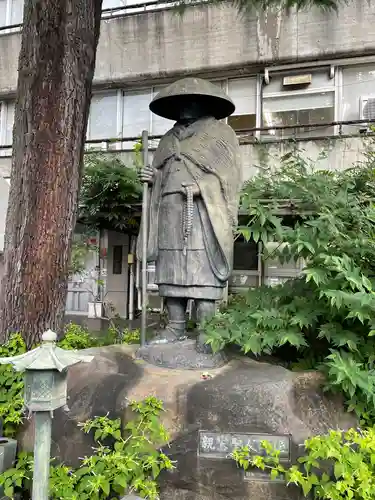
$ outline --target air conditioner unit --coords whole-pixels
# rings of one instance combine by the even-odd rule
[[[370,127],[375,125],[373,121],[375,118],[375,96],[362,96],[360,99],[360,120],[369,120],[369,123],[363,123],[360,128],[362,132],[366,132],[370,131]]]

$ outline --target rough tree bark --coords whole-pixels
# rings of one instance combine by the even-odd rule
[[[45,329],[59,329],[62,323],[65,306],[71,242],[76,220],[76,211],[82,171],[84,145],[97,47],[99,37],[102,0],[26,0],[20,57],[13,147],[12,168],[5,238],[5,271],[0,292],[0,342],[5,341],[10,332],[21,332],[29,348],[38,340]]]

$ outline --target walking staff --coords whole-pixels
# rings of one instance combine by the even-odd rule
[[[148,202],[149,186],[147,182],[143,182],[142,216],[142,306],[141,329],[141,347],[145,346],[146,340],[147,314],[147,255],[148,233]],[[148,131],[142,131],[142,151],[143,167],[147,167],[149,154],[148,147]]]

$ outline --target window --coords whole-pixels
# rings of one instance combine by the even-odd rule
[[[9,26],[14,25],[21,24],[23,20],[23,14],[24,0],[0,0],[0,27]]]
[[[276,242],[268,242],[266,245],[266,257],[264,261],[264,281],[266,285],[273,286],[295,277],[299,276],[304,266],[303,260],[301,258],[296,262],[293,260],[282,264],[276,256],[275,253],[277,250],[281,250],[285,243],[280,244]]]
[[[103,0],[102,7],[103,10],[108,9],[110,9],[120,7],[125,7],[127,3],[127,0]]]
[[[333,127],[329,124],[335,120],[334,108],[335,98],[334,79],[329,79],[328,68],[325,72],[305,73],[307,77],[311,76],[311,81],[305,84],[286,85],[285,76],[292,77],[297,75],[286,74],[272,76],[269,85],[263,85],[263,108],[262,113],[263,127],[279,127],[300,125],[304,126],[297,128],[268,130],[264,134],[278,137],[294,135],[311,136],[332,135]],[[327,127],[310,127],[314,124],[327,124]]]
[[[173,127],[175,122],[171,120],[160,117],[152,112],[152,118],[151,135],[162,135],[164,134]],[[164,88],[166,87],[166,85],[162,85],[153,88],[152,99]]]
[[[142,131],[145,130],[150,130],[150,112],[148,107],[152,96],[151,89],[143,89],[145,90],[133,91],[125,91],[123,94],[123,114],[122,135],[124,138],[129,137],[141,137]]]
[[[112,91],[110,92],[101,92],[93,95],[91,102],[88,124],[87,135],[87,140],[112,139],[118,137],[117,115],[118,103],[118,98],[117,91]]]
[[[129,7],[133,5],[147,3],[147,1],[153,1],[151,0],[103,0],[102,9],[102,10],[109,9],[113,9],[123,7]]]
[[[228,80],[228,94],[233,101],[236,107],[235,111],[228,119],[228,123],[235,131],[256,128],[256,106],[257,78],[242,78],[240,79]]]
[[[342,114],[341,119],[344,121],[359,120],[368,117],[372,117],[373,113],[366,113],[366,111],[371,111],[368,103],[370,99],[375,98],[375,65],[344,67],[342,71]],[[366,124],[360,124],[356,125],[348,125],[343,128],[343,133],[355,133],[358,129],[366,128]]]
[[[15,113],[15,104],[14,102],[10,102],[8,101],[6,106],[5,115],[5,145],[11,145],[13,140],[13,129]]]
[[[115,275],[121,275],[122,273],[123,257],[123,249],[122,245],[115,245],[113,248],[113,266],[112,273]]]
[[[0,149],[0,156],[10,156],[11,154],[12,136],[14,120],[14,115],[15,105],[14,101],[4,101],[0,103],[0,145],[5,146],[11,146],[8,148]]]
[[[258,245],[252,239],[248,242],[241,236],[235,240],[234,245],[233,268],[235,270],[240,270],[249,271],[247,270],[258,271]]]
[[[248,288],[257,286],[260,284],[259,280],[260,276],[258,246],[255,242],[251,240],[248,242],[241,236],[235,240],[234,245],[233,271],[229,279],[229,288],[231,293],[236,293]]]

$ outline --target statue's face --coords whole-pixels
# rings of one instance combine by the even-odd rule
[[[180,114],[180,121],[192,120],[201,118],[205,116],[205,112],[202,106],[197,102],[192,101],[194,102],[187,103],[184,107],[182,107]]]

